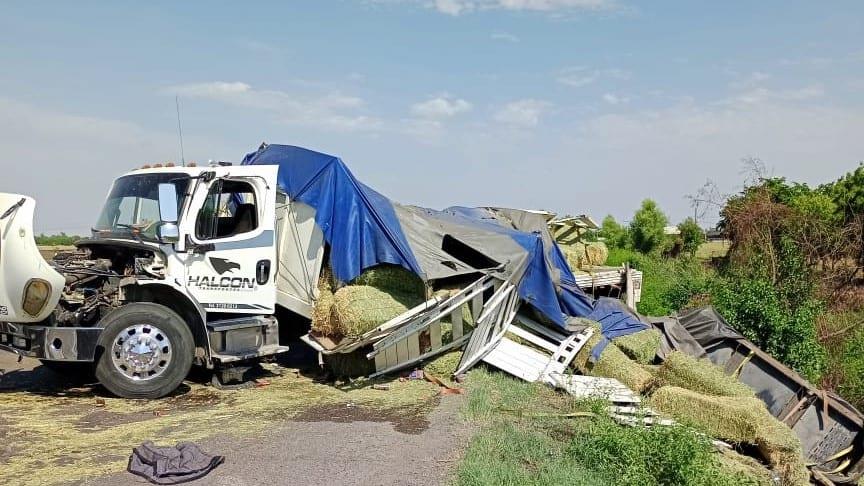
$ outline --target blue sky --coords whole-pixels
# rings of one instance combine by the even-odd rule
[[[711,179],[726,193],[738,190],[743,179],[741,158],[758,156],[776,174],[811,183],[830,181],[864,160],[864,5],[860,2],[631,2],[623,0],[371,0],[302,2],[6,2],[0,8],[0,190],[36,196],[38,231],[84,231],[92,224],[112,178],[144,163],[179,159],[174,96],[181,98],[186,160],[238,160],[262,141],[300,145],[341,156],[361,179],[398,201],[440,208],[452,205],[495,205],[628,218],[644,197],[655,198],[674,223],[693,213],[685,196]]]

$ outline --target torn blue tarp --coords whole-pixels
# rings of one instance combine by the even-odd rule
[[[604,335],[611,338],[635,327],[620,315],[620,310],[597,304],[577,286],[572,272],[558,247],[550,236],[543,219],[529,212],[496,208],[471,208],[455,207],[440,211],[397,204],[358,181],[340,158],[298,147],[283,145],[262,145],[258,151],[248,154],[243,161],[244,165],[279,165],[278,184],[291,201],[299,201],[316,209],[315,220],[330,248],[329,262],[335,277],[342,282],[350,282],[368,268],[381,264],[398,265],[428,280],[478,271],[444,250],[446,239],[455,240],[505,267],[502,274],[517,281],[519,297],[562,328],[567,316],[586,317],[615,325],[604,325]]]
[[[347,282],[359,276],[364,269],[384,263],[398,265],[419,275],[424,276],[406,240],[389,199],[356,180],[340,158],[298,147],[283,145],[267,145],[243,158],[243,165],[279,165],[278,184],[291,200],[300,201],[316,209],[315,221],[321,229],[330,248],[330,263],[334,276],[341,281]]]

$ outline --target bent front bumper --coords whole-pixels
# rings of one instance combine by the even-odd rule
[[[95,360],[98,338],[104,328],[84,328],[39,326],[0,322],[0,349],[23,356],[41,359],[61,361],[91,362]]]

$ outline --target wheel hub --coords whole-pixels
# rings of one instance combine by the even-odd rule
[[[138,324],[127,327],[117,336],[112,347],[112,361],[117,370],[129,378],[138,381],[150,380],[162,374],[170,363],[172,352],[172,346],[166,334],[156,326],[145,324]]]

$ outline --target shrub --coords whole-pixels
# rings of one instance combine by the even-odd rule
[[[690,255],[694,254],[700,245],[706,241],[705,234],[693,218],[688,218],[678,225],[678,227],[683,247],[683,250]]]
[[[629,242],[629,234],[628,230],[617,222],[612,215],[607,215],[603,220],[598,235],[603,238],[608,247],[613,248],[626,248]]]
[[[826,354],[818,340],[814,322],[822,307],[819,301],[806,295],[800,296],[803,300],[793,303],[788,298],[793,292],[779,290],[766,277],[751,277],[738,275],[717,280],[711,291],[712,303],[728,322],[737,330],[765,351],[803,375],[809,380],[816,382],[825,368]]]
[[[630,225],[630,234],[632,247],[644,253],[649,253],[660,248],[666,238],[664,230],[669,220],[653,200],[647,199],[642,202],[640,209],[636,211]]]

